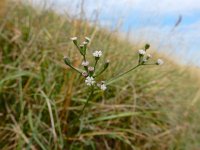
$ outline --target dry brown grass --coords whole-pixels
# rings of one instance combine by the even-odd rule
[[[119,82],[111,85],[106,93],[97,95],[90,101],[90,106],[85,111],[80,121],[76,121],[86,100],[87,94],[87,88],[84,84],[84,80],[75,74],[71,69],[67,69],[63,62],[63,54],[68,55],[72,60],[75,66],[79,66],[80,62],[76,58],[78,54],[69,38],[76,35],[81,39],[87,36],[92,37],[92,41],[88,53],[90,56],[93,49],[102,49],[105,56],[112,60],[109,69],[102,75],[107,79],[133,66],[137,61],[138,56],[137,50],[142,47],[140,44],[131,44],[117,37],[115,33],[102,29],[90,26],[83,21],[71,21],[57,15],[50,11],[45,11],[39,12],[31,7],[19,5],[11,11],[4,21],[0,35],[0,50],[2,56],[0,66],[0,148],[4,150],[23,149],[60,149],[83,150],[87,149],[106,150],[129,150],[133,149],[144,150],[167,150],[171,149],[182,150],[199,149],[200,145],[199,123],[200,117],[200,106],[199,75],[196,70],[186,66],[178,65],[165,57],[165,63],[162,67],[152,66],[149,68],[140,68]],[[154,52],[156,57],[159,55]],[[11,24],[12,26],[6,27]]]
[[[5,15],[7,4],[7,0],[0,0],[0,17],[3,17]]]

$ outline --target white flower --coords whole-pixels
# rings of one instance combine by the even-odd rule
[[[89,62],[87,61],[83,61],[81,65],[84,66],[88,66],[89,64]]]
[[[152,58],[152,55],[151,54],[147,54],[147,58]]]
[[[102,53],[102,51],[95,51],[94,53],[93,51],[93,56],[96,57],[101,57]]]
[[[77,39],[77,37],[72,37],[71,39],[72,41],[76,41]]]
[[[95,84],[95,81],[93,77],[90,77],[88,76],[85,81],[86,85],[91,86]]]
[[[105,91],[107,88],[106,84],[105,86],[105,81],[100,81],[102,82],[97,84],[97,85],[101,90]]]
[[[105,84],[101,84],[100,87],[101,90],[105,91],[107,88]]]
[[[141,55],[145,55],[146,52],[144,50],[140,49],[139,51],[138,49],[138,53]]]
[[[158,59],[156,63],[157,65],[161,65],[165,63],[164,62],[162,59]]]

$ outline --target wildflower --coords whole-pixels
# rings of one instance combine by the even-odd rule
[[[151,54],[147,54],[147,59],[152,58],[152,55]]]
[[[101,90],[105,91],[107,88],[105,84],[102,84],[100,87]]]
[[[88,43],[92,40],[90,38],[86,37],[85,38],[86,42]]]
[[[94,71],[94,67],[90,67],[92,66],[88,67],[88,71],[93,72]]]
[[[158,59],[156,63],[157,65],[161,65],[165,63],[164,62],[162,59]]]
[[[93,51],[93,56],[97,58],[101,57],[102,53],[102,51],[95,51],[94,53]]]
[[[71,39],[72,41],[76,41],[77,39],[77,37],[72,37]]]
[[[83,61],[81,65],[85,67],[89,65],[89,62],[87,61]]]
[[[107,88],[107,86],[106,86],[104,81],[100,81],[102,82],[96,85],[102,90],[105,91]]]
[[[91,86],[95,84],[95,81],[93,77],[90,77],[88,76],[85,81],[86,85]]]
[[[89,76],[88,75],[88,73],[84,71],[83,73],[82,71],[82,75],[85,77]]]
[[[141,55],[145,55],[146,52],[143,50],[141,49],[137,52]]]

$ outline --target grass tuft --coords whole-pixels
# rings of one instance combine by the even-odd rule
[[[89,102],[89,106],[84,112],[80,120],[76,119],[79,115],[87,99],[86,95],[87,89],[82,78],[69,68],[64,65],[63,60],[63,54],[70,57],[74,66],[79,66],[81,60],[77,59],[79,55],[70,40],[70,37],[77,35],[82,39],[86,36],[91,37],[93,42],[89,46],[89,54],[94,49],[102,49],[104,53],[110,60],[110,67],[103,76],[109,78],[127,70],[137,59],[136,51],[141,48],[141,45],[134,43],[130,43],[117,37],[115,33],[91,25],[87,22],[74,19],[67,19],[49,10],[38,11],[30,6],[19,4],[13,5],[9,5],[5,17],[1,18],[0,27],[0,118],[0,146],[2,150],[21,149],[50,149],[48,150],[57,149],[81,150],[90,149],[105,150],[153,149],[158,150],[171,149],[184,150],[200,148],[200,129],[199,125],[200,113],[199,109],[200,103],[199,76],[194,75],[194,68],[179,65],[165,57],[166,64],[161,67],[153,66],[139,69],[117,82],[110,84],[105,94],[98,94]],[[162,54],[157,54],[153,49],[149,49],[155,56],[162,56]]]

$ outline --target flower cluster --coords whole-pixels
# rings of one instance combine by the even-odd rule
[[[97,71],[96,67],[99,60],[102,55],[102,51],[99,50],[95,51],[92,53],[94,57],[95,61],[96,62],[92,65],[87,59],[86,56],[88,49],[88,45],[91,40],[90,38],[86,37],[85,36],[85,41],[81,44],[79,46],[78,42],[78,38],[76,37],[71,38],[71,39],[79,51],[83,58],[81,65],[83,66],[84,70],[84,71],[78,69],[72,66],[70,60],[66,57],[64,57],[65,64],[69,66],[73,69],[80,73],[84,78],[85,76],[85,84],[88,86],[95,86],[104,91],[105,89],[106,91],[107,87],[104,81],[100,81],[100,83],[97,82],[96,79],[99,75],[103,73],[108,67],[109,63],[109,60],[106,61],[103,66],[101,70],[97,72],[96,69]]]
[[[164,61],[161,59],[157,59],[157,62],[149,64],[146,62],[148,62],[151,57],[152,59],[152,55],[147,53],[146,51],[150,48],[150,45],[148,44],[146,44],[144,49],[142,49],[138,50],[139,56],[138,66],[139,65],[160,65],[164,64]]]
[[[134,66],[126,71],[108,80],[104,81],[98,81],[98,76],[100,75],[108,68],[110,61],[108,60],[102,65],[100,69],[97,70],[98,65],[97,65],[99,61],[102,56],[102,52],[101,50],[97,50],[92,53],[92,54],[94,58],[94,63],[89,62],[87,59],[86,55],[88,51],[88,44],[90,43],[91,39],[87,37],[85,37],[85,40],[81,43],[83,44],[79,44],[78,39],[77,37],[76,37],[71,38],[71,39],[81,55],[82,55],[82,61],[81,65],[83,69],[79,69],[73,66],[69,58],[68,57],[64,57],[64,61],[66,65],[67,65],[74,70],[83,76],[85,80],[85,84],[90,87],[90,93],[85,104],[86,105],[84,105],[79,117],[83,114],[84,110],[88,103],[88,101],[92,99],[94,94],[94,90],[97,89],[104,91],[107,89],[107,85],[108,85],[119,80],[120,78],[134,70],[140,66],[149,65],[161,65],[164,63],[163,60],[159,59],[155,62],[151,63],[149,63],[151,58],[152,58],[151,54],[148,54],[147,51],[149,49],[150,45],[148,44],[145,45],[144,49],[142,49],[138,50],[139,57],[138,64]]]
[[[158,59],[156,62],[150,63],[149,63],[152,56],[151,54],[147,53],[147,51],[150,47],[149,43],[145,45],[144,49],[142,49],[138,50],[139,57],[138,64],[132,68],[131,68],[127,71],[116,76],[111,79],[110,80],[97,82],[97,77],[100,75],[108,68],[109,64],[109,60],[107,60],[98,72],[96,68],[99,61],[102,55],[102,51],[101,50],[97,50],[92,53],[92,54],[94,58],[94,64],[92,64],[87,60],[86,56],[88,49],[88,45],[91,40],[90,38],[86,37],[83,43],[79,45],[77,36],[76,37],[71,38],[71,39],[83,58],[81,65],[83,66],[84,70],[76,69],[78,68],[73,67],[69,58],[65,57],[64,58],[65,64],[67,65],[82,75],[85,79],[85,83],[87,86],[96,87],[97,87],[103,91],[107,89],[107,85],[116,81],[121,77],[135,69],[140,66],[145,65],[161,65],[164,63],[162,59]]]

